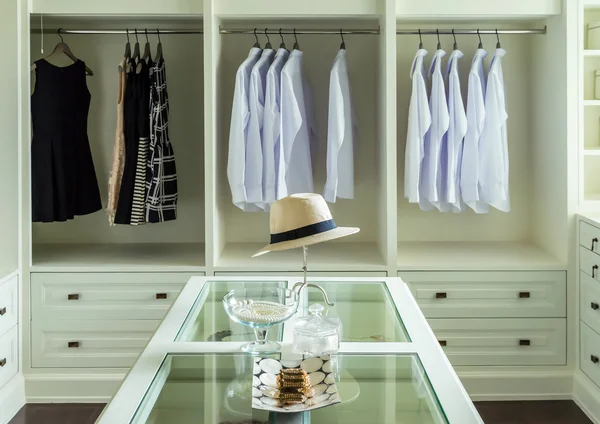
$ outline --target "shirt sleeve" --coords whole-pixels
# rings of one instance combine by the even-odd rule
[[[246,201],[245,180],[245,153],[246,131],[249,115],[248,103],[247,82],[243,70],[241,68],[237,70],[235,85],[230,126],[227,174],[234,204],[242,209]]]
[[[276,170],[275,143],[279,135],[279,114],[276,96],[277,89],[275,76],[274,74],[275,70],[269,70],[267,74],[264,112],[263,119],[263,142],[262,146],[263,164],[263,199],[265,203],[269,204],[277,200],[276,191]]]
[[[264,94],[262,91],[260,81],[260,71],[257,63],[254,67],[251,73],[248,96],[249,110],[249,114],[248,133],[246,145],[245,172],[245,183],[247,202],[260,207],[263,200],[262,183],[263,175],[263,164],[261,134],[263,111]]]

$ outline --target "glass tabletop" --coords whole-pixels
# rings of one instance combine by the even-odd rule
[[[441,424],[449,423],[417,355],[413,354],[360,355],[350,354],[340,354],[331,358],[336,391],[339,395],[340,403],[307,412],[293,413],[271,412],[253,408],[253,397],[257,392],[253,388],[253,374],[260,359],[246,354],[221,354],[167,355],[146,393],[131,423],[228,424],[296,423],[333,424],[339,423],[352,424],[366,423]],[[268,359],[279,358],[279,356],[272,356]]]
[[[339,317],[342,323],[342,342],[408,342],[410,339],[384,282],[322,282],[311,280],[311,284],[319,284],[325,289],[334,305],[326,309],[327,316]],[[194,306],[180,330],[176,340],[181,342],[253,341],[254,335],[252,330],[230,320],[223,307],[222,298],[230,290],[257,286],[267,288],[287,288],[287,282],[244,282],[238,281],[220,282],[208,282],[196,300]],[[309,306],[314,303],[324,304],[320,291],[308,288],[303,291],[298,311],[295,318],[307,315]],[[276,327],[268,333],[268,340],[283,341],[284,325],[293,325],[294,318],[287,322]]]

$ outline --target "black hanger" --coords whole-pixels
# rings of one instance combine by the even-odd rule
[[[340,34],[342,42],[341,42],[340,46],[340,50],[344,50],[346,49],[345,40],[344,42],[343,31],[341,27],[340,29]]]
[[[293,49],[296,50],[300,50],[300,47],[298,42],[295,28],[293,29],[293,33],[295,40],[295,44],[294,42]]]
[[[126,29],[127,44],[126,42],[124,57],[125,57],[127,61],[131,59],[131,47],[130,42],[128,29]]]
[[[163,58],[163,52],[162,43],[160,37],[160,32],[157,28],[158,44],[156,48],[156,56],[154,62],[157,63]]]
[[[272,46],[268,35],[267,28],[265,28],[264,33],[267,39],[267,44],[265,45],[265,49],[272,49]]]
[[[419,41],[419,50],[422,49],[423,49],[423,45],[421,31],[422,30],[418,29],[419,39],[420,43]]]
[[[439,29],[436,29],[437,37],[437,41],[438,41],[436,49],[439,50],[442,48],[442,47],[439,34]]]
[[[151,58],[151,48],[148,37],[148,32],[146,28],[145,31],[146,42],[145,46],[144,53],[142,57],[142,60],[144,60],[148,63]]]
[[[59,36],[61,41],[56,45],[54,49],[49,55],[44,58],[47,59],[55,55],[64,54],[68,57],[74,62],[76,62],[79,60],[72,52],[68,45],[65,43],[61,33],[62,28],[57,29],[57,35]],[[94,75],[92,70],[86,65],[85,67],[86,75],[90,76]],[[36,66],[35,64],[31,67],[33,71]]]
[[[134,50],[132,59],[135,60],[139,59],[140,57],[140,48],[138,36],[137,29],[135,29],[136,42],[134,46]]]
[[[456,40],[455,31],[456,30],[452,29],[452,35],[454,40],[453,49],[454,50],[458,50],[458,45]]]
[[[496,32],[497,40],[496,48],[499,49],[503,48],[502,47],[500,42],[498,33],[498,29],[496,29],[495,32]]]
[[[254,34],[256,41],[254,45],[252,46],[256,48],[261,48],[258,37],[257,36],[257,28],[254,29]]]
[[[284,39],[282,33],[282,28],[279,29],[279,34],[281,38],[281,43],[279,47],[287,50]]]
[[[478,49],[482,49],[484,48],[483,45],[480,34],[480,30],[478,29],[477,28],[477,33],[479,40]]]

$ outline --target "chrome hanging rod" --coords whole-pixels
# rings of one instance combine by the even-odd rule
[[[185,29],[148,29],[144,28],[114,29],[66,29],[62,28],[56,29],[50,29],[44,28],[43,33],[46,34],[81,34],[85,35],[116,34],[121,34],[126,35],[128,31],[130,36],[135,36],[136,29],[138,36],[142,36],[146,34],[175,35],[184,35],[203,34],[203,30]],[[38,34],[42,33],[42,30],[38,29],[33,29],[32,32]]]
[[[219,28],[219,34],[251,34],[264,35],[266,33],[270,35],[277,35],[281,34],[290,35],[296,34],[297,35],[335,35],[339,36],[340,34],[347,35],[357,34],[364,35],[376,35],[380,34],[379,28],[373,29],[347,29],[343,28],[329,29],[294,29],[264,28],[258,28],[229,29]]]
[[[537,29],[438,29],[398,29],[396,32],[397,35],[453,35],[488,35],[505,34],[509,35],[511,34],[515,35],[520,34],[532,34],[545,35],[547,32],[547,28],[545,25],[543,28]]]

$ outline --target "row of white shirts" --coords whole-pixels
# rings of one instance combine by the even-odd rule
[[[316,134],[311,91],[303,74],[303,52],[299,50],[288,51],[282,48],[275,50],[253,47],[237,71],[231,117],[227,173],[234,205],[245,211],[267,211],[274,201],[295,193],[314,193],[311,150],[315,151]],[[341,48],[334,61],[330,76],[327,148],[327,178],[324,190],[324,198],[330,202],[335,202],[336,198],[354,198],[354,145],[356,138],[356,121],[353,114],[347,70],[346,51]]]
[[[491,60],[486,80],[483,61],[488,52],[479,48],[473,58],[468,78],[468,90],[466,111],[461,94],[458,61],[464,54],[457,49],[449,55],[445,74],[442,70],[442,60],[446,54],[443,50],[437,50],[433,57],[428,75],[431,81],[430,99],[427,98],[427,79],[423,61],[428,51],[421,49],[417,51],[411,70],[412,85],[405,157],[405,197],[412,203],[418,203],[422,210],[427,211],[438,209],[443,212],[462,212],[468,207],[479,213],[487,213],[490,206],[505,212],[510,212],[509,179],[509,161],[507,141],[507,118],[504,83],[501,62],[506,50],[498,48]]]

